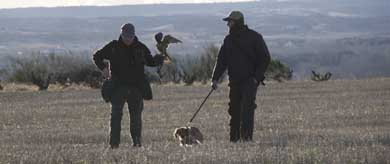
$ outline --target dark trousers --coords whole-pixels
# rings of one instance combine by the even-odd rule
[[[127,102],[130,115],[130,131],[134,146],[135,145],[141,145],[142,116],[143,104],[142,93],[139,89],[135,88],[127,87],[123,86],[121,87],[117,87],[113,93],[111,103],[112,107],[110,125],[111,126],[110,133],[110,145],[115,146],[119,145],[120,141],[121,123],[123,112],[123,108],[125,103]]]
[[[236,142],[240,140],[245,141],[251,141],[253,136],[254,120],[254,112],[257,106],[255,103],[257,91],[257,84],[252,81],[248,81],[241,84],[230,85],[230,90],[229,97],[230,99],[228,112],[231,117],[230,122],[230,142]]]

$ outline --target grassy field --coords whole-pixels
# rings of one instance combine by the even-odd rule
[[[228,141],[229,117],[227,112],[228,98],[228,89],[225,84],[213,94],[195,119],[193,126],[199,127],[205,137],[204,145],[187,148],[180,147],[178,142],[173,138],[172,133],[176,127],[184,126],[208,92],[210,86],[178,86],[170,85],[153,87],[155,100],[146,102],[143,114],[143,148],[132,148],[129,133],[129,117],[126,111],[122,123],[122,142],[119,149],[112,151],[107,143],[109,127],[110,105],[103,102],[99,90],[76,90],[39,92],[35,91],[0,92],[0,164],[13,163],[170,163],[309,163],[390,163],[390,78],[354,80],[338,80],[318,83],[309,81],[278,83],[270,83],[265,87],[260,87],[257,99],[258,109],[256,110],[254,142],[233,144]]]

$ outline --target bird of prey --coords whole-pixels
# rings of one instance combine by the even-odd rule
[[[167,49],[169,45],[169,44],[174,43],[181,43],[183,42],[176,38],[171,36],[172,35],[165,35],[164,37],[163,33],[160,32],[155,35],[155,39],[157,43],[156,46],[160,54],[168,58],[168,60],[172,60],[171,59],[168,53],[167,54]]]

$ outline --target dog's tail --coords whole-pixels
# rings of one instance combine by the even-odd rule
[[[179,128],[176,128],[174,131],[173,135],[175,138],[176,139],[179,137],[177,133],[177,132]]]

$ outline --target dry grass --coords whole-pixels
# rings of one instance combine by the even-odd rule
[[[6,84],[2,84],[3,88],[3,90],[0,90],[0,92],[32,92],[37,91],[39,90],[38,86],[30,84],[14,83],[4,83]],[[50,84],[48,88],[48,91],[60,91],[79,90],[88,90],[92,88],[90,87],[85,84],[72,84],[68,86],[66,86],[58,84]]]
[[[227,99],[228,89],[225,85],[214,93],[194,121],[194,126],[198,127],[206,137],[203,145],[190,148],[182,148],[172,137],[173,128],[184,126],[209,90],[208,86],[196,86],[190,87],[170,85],[164,86],[154,86],[155,100],[146,102],[143,117],[143,148],[131,148],[129,133],[129,118],[126,111],[122,123],[122,143],[118,150],[110,150],[107,143],[109,126],[110,105],[102,102],[99,90],[80,90],[33,92],[0,92],[0,163],[154,163],[295,163],[390,163],[390,78],[380,79],[332,81],[319,83],[309,82],[272,83],[259,89],[257,103],[259,107],[256,112],[254,142],[233,144],[228,142],[228,128]]]

